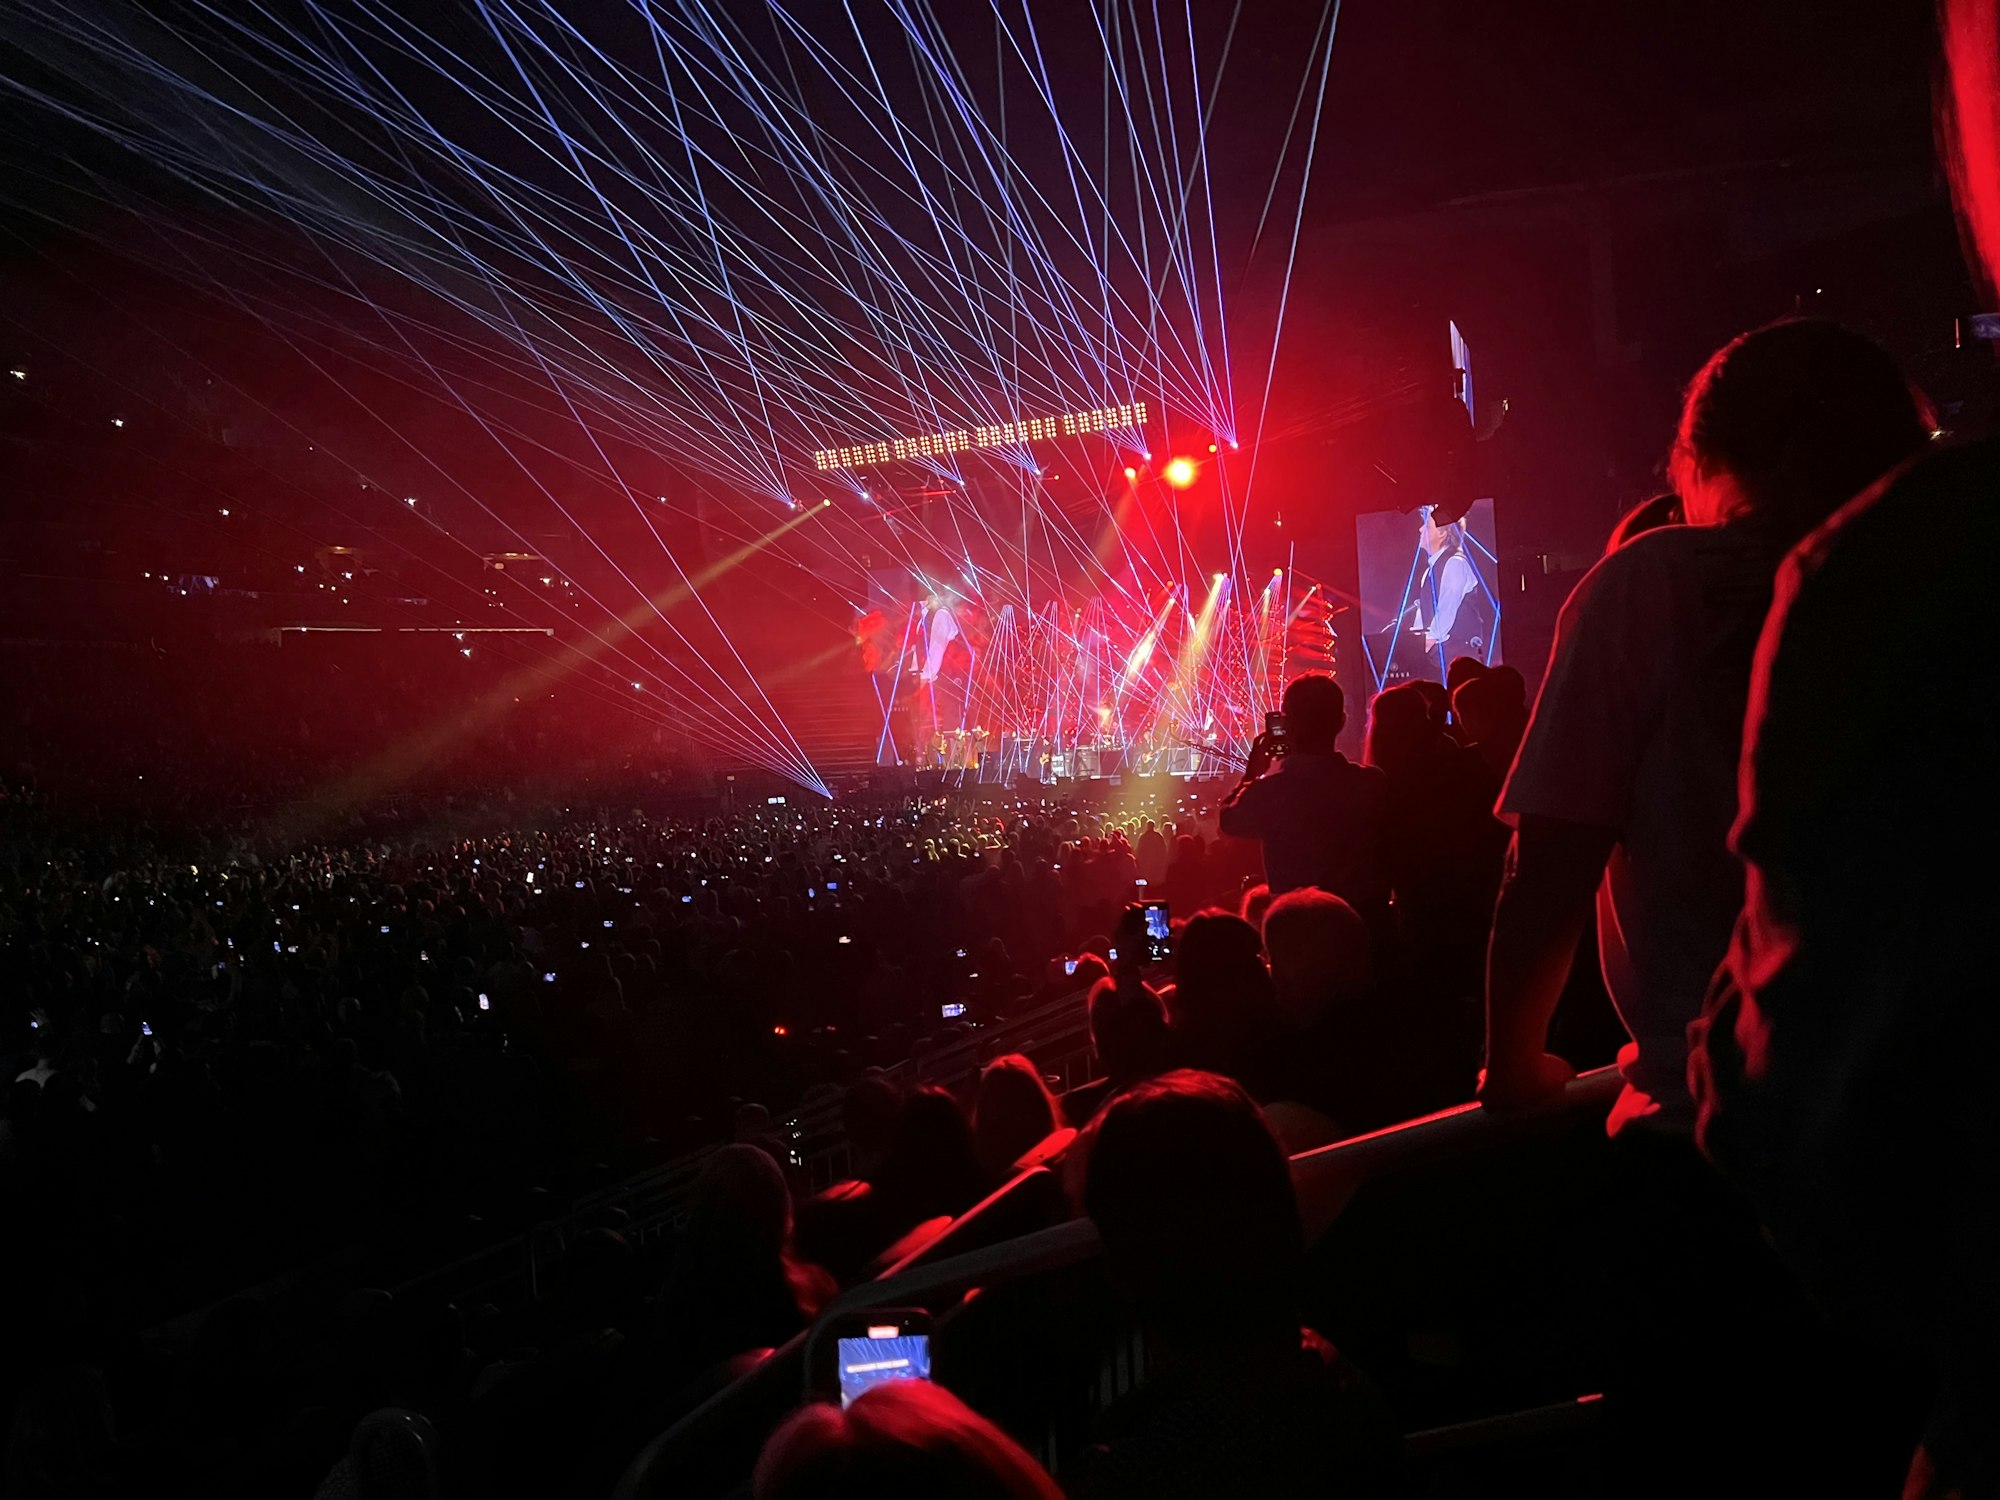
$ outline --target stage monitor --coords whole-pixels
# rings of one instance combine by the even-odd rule
[[[1493,500],[1484,497],[1471,505],[1460,522],[1434,525],[1428,506],[1409,513],[1387,511],[1362,514],[1356,520],[1361,637],[1372,693],[1421,676],[1443,682],[1451,659],[1470,655],[1491,666],[1501,663],[1501,599],[1498,586]]]

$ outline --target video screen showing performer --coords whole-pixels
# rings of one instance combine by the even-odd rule
[[[1501,607],[1494,583],[1496,565],[1493,502],[1483,498],[1472,505],[1461,520],[1439,523],[1431,506],[1412,513],[1378,512],[1357,517],[1358,564],[1365,646],[1375,691],[1418,677],[1444,681],[1450,661],[1466,655],[1489,665],[1499,664]]]

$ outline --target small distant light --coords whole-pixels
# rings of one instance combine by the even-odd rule
[[[405,496],[404,503],[409,507],[413,507],[417,506],[418,502],[417,498],[413,496]]]
[[[304,565],[295,565],[295,572],[298,573],[303,574],[305,570]]]
[[[1163,472],[1163,476],[1169,484],[1176,488],[1184,489],[1192,485],[1196,477],[1196,467],[1192,460],[1182,457],[1175,457],[1167,463]]]
[[[125,423],[123,418],[113,417],[112,422],[113,427],[123,429]]]
[[[470,658],[473,653],[472,648],[468,647],[461,647],[460,650],[461,657]]]
[[[224,507],[219,509],[219,515],[225,518],[229,517],[231,513],[229,508]]]
[[[153,576],[149,570],[141,575],[146,579],[151,579]]]
[[[783,1037],[788,1035],[788,1027],[782,1024],[773,1026],[773,1035]]]
[[[463,631],[455,631],[453,635],[454,640],[461,642],[465,639]]]
[[[821,509],[830,508],[832,502],[830,498],[826,499],[823,499],[821,503]]]
[[[27,371],[17,368],[11,368],[8,373],[18,381],[25,381],[27,377]]]
[[[1230,439],[1228,445],[1231,450],[1236,451],[1240,449],[1240,444],[1236,439]]]
[[[643,691],[643,684],[639,681],[635,680],[630,684],[633,691]]]
[[[1128,481],[1136,481],[1138,474],[1137,468],[1133,466],[1126,466],[1124,470],[1125,477]]]
[[[545,587],[552,586],[554,581],[552,576],[544,576],[541,581]]]
[[[1213,443],[1208,445],[1207,451],[1211,454],[1216,454],[1218,451],[1218,446]]]
[[[352,581],[354,575],[351,571],[343,571],[342,576],[344,580]]]

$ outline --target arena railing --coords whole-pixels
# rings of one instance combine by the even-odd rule
[[[1601,1068],[1570,1081],[1560,1098],[1534,1109],[1495,1113],[1471,1103],[1298,1154],[1290,1164],[1309,1238],[1315,1240],[1329,1228],[1365,1184],[1384,1178],[1528,1146],[1607,1113],[1623,1083],[1614,1068]],[[728,1493],[747,1474],[761,1440],[779,1416],[802,1398],[809,1329],[662,1433],[628,1467],[615,1492],[616,1500]],[[1090,1221],[1078,1217],[1007,1241],[891,1269],[884,1277],[850,1288],[824,1310],[814,1329],[844,1314],[874,1308],[918,1306],[943,1316],[974,1292],[985,1293],[1097,1262],[1103,1249]],[[1546,1428],[1568,1417],[1595,1410],[1588,1392],[1577,1402],[1408,1435],[1411,1448],[1432,1451]]]
[[[574,1200],[562,1214],[517,1235],[430,1270],[396,1288],[399,1295],[441,1296],[459,1303],[488,1302],[503,1306],[537,1296],[544,1272],[576,1231],[613,1214],[622,1215],[621,1230],[644,1242],[683,1224],[694,1183],[716,1147],[709,1145]],[[1091,1055],[1083,993],[1076,990],[990,1028],[954,1035],[939,1045],[919,1048],[883,1075],[904,1089],[934,1082],[963,1087],[992,1057],[1023,1051],[1065,1088],[1082,1081]],[[771,1131],[816,1192],[849,1175],[850,1153],[841,1122],[841,1096],[836,1093],[778,1119]]]

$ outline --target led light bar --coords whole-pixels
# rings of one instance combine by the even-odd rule
[[[999,448],[1080,435],[1132,429],[1145,424],[1148,412],[1144,401],[1124,405],[1077,411],[970,429],[818,450],[812,455],[818,471],[844,470],[896,461]]]

